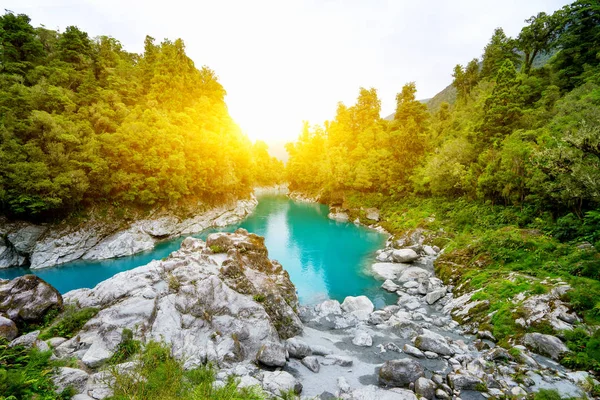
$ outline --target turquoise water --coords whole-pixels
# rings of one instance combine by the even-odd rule
[[[364,294],[371,298],[378,307],[394,298],[378,287],[382,284],[364,272],[374,260],[374,252],[384,245],[386,237],[380,233],[349,223],[334,222],[327,218],[328,207],[320,204],[295,202],[284,196],[262,196],[254,212],[243,221],[228,227],[208,230],[193,236],[203,238],[213,231],[233,231],[240,227],[264,237],[271,258],[279,261],[288,272],[297,289],[302,304],[310,304],[330,298],[342,301],[347,296]],[[183,237],[160,243],[151,251],[128,257],[98,261],[78,261],[51,268],[39,270],[17,269],[0,270],[0,278],[8,279],[28,273],[34,273],[54,286],[62,293],[79,288],[90,288],[119,272],[147,264],[150,260],[163,258],[180,247]]]

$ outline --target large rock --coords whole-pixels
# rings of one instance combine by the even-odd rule
[[[301,393],[302,389],[302,384],[295,379],[292,375],[287,372],[283,371],[277,371],[271,372],[266,370],[263,374],[263,379],[262,383],[263,389],[267,391],[276,395],[280,395],[281,392],[287,392],[291,390],[297,394]]]
[[[34,275],[25,275],[11,280],[4,280],[0,281],[0,312],[4,314],[16,323],[25,322],[33,322],[40,321],[50,309],[62,309],[63,301],[61,294],[57,290],[40,278]]]
[[[18,337],[14,339],[9,343],[9,347],[22,346],[26,348],[37,347],[36,345],[40,342],[38,339],[40,332],[38,329],[37,331],[33,331],[26,334]]]
[[[416,281],[429,278],[432,274],[431,272],[419,267],[409,267],[402,271],[397,280],[400,282]]]
[[[47,228],[43,226],[28,225],[12,233],[7,234],[7,239],[15,250],[20,254],[25,255],[29,254],[35,246],[37,240],[43,235]]]
[[[128,256],[145,251],[150,250],[154,247],[155,241],[153,237],[136,224],[136,225],[124,231],[118,232],[102,240],[92,249],[81,257],[86,260],[97,260]]]
[[[419,256],[414,250],[410,249],[401,249],[397,250],[392,251],[392,258],[394,262],[401,263],[410,263],[416,261],[419,257]]]
[[[435,289],[427,294],[425,298],[426,302],[430,305],[434,304],[436,302],[442,298],[446,295],[446,289],[447,288],[443,287],[441,288]]]
[[[436,383],[431,380],[424,377],[421,377],[416,380],[414,388],[415,392],[417,395],[426,399],[434,399],[437,386]]]
[[[555,360],[559,360],[563,354],[569,351],[567,347],[560,339],[555,336],[537,333],[526,333],[523,338],[523,343],[532,350],[543,355],[546,355]]]
[[[350,313],[354,315],[361,320],[367,320],[369,316],[374,310],[374,306],[370,299],[363,295],[355,297],[351,296],[346,297],[341,305],[341,309],[346,312]]]
[[[320,366],[318,358],[314,356],[306,356],[308,357],[303,358],[301,362],[305,366],[310,370],[315,373],[318,373],[320,369]]]
[[[71,387],[79,394],[85,391],[89,376],[88,373],[80,369],[71,368],[65,367],[59,367],[55,374],[52,376],[52,380],[56,386],[56,392],[59,393],[63,392],[67,387]]]
[[[394,360],[386,361],[380,369],[379,372],[379,382],[383,385],[397,387],[406,387],[424,375],[424,367],[418,362],[411,359],[401,359],[399,360]]]
[[[269,344],[261,353],[259,361],[281,366],[285,361],[285,350],[279,340],[298,335],[302,330],[302,324],[294,310],[298,305],[297,295],[286,271],[276,262],[270,260],[262,238],[239,229],[234,233],[210,235],[207,240],[215,246],[219,244],[225,252],[216,255],[201,239],[186,238],[178,251],[173,252],[167,259],[120,273],[90,289],[80,289],[65,294],[65,301],[84,307],[95,307],[101,310],[88,322],[77,335],[57,347],[54,352],[62,357],[76,356],[90,367],[98,367],[113,354],[121,341],[124,328],[133,329],[134,339],[162,340],[171,344],[174,355],[185,360],[185,368],[192,368],[208,361],[224,366],[243,361],[253,361],[263,346]]]
[[[445,337],[439,334],[429,330],[423,328],[423,333],[415,338],[415,346],[423,351],[430,351],[442,355],[451,356],[456,353],[448,343]]]
[[[451,387],[456,390],[477,390],[482,384],[482,380],[475,376],[469,373],[462,372],[460,373],[453,373],[448,375],[448,381]]]
[[[258,352],[256,358],[260,363],[267,366],[278,367],[283,367],[286,362],[286,354],[285,347],[279,343],[275,342],[270,342],[272,343],[267,343],[262,346],[261,347]]]
[[[405,264],[386,262],[380,262],[372,265],[372,270],[376,278],[379,278],[385,280],[394,280],[398,279],[403,272],[410,266]]]
[[[285,348],[288,352],[289,356],[295,358],[299,359],[303,359],[304,357],[311,356],[313,352],[310,346],[299,338],[294,337],[286,340]]]
[[[0,315],[0,338],[7,339],[5,340],[11,341],[18,336],[18,330],[16,324],[11,320]]]

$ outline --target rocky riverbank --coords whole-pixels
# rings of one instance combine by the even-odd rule
[[[235,201],[221,206],[207,209],[203,204],[189,210],[184,217],[168,210],[158,210],[145,217],[131,221],[114,218],[105,218],[95,217],[76,224],[65,222],[53,225],[47,224],[38,225],[21,221],[9,221],[0,217],[0,268],[28,266],[32,269],[46,268],[80,259],[85,260],[99,260],[127,256],[152,249],[157,242],[173,237],[196,233],[210,227],[222,227],[241,220],[254,210],[257,204],[255,196],[249,199]]]
[[[275,397],[291,389],[305,398],[382,399],[473,399],[489,397],[522,398],[541,389],[555,389],[564,396],[584,396],[593,378],[586,372],[568,371],[555,362],[567,349],[558,337],[540,334],[527,335],[510,349],[497,346],[495,337],[489,331],[473,331],[473,325],[462,325],[453,319],[454,314],[465,311],[465,301],[452,295],[455,289],[434,276],[433,263],[441,250],[423,243],[423,236],[418,234],[399,240],[390,240],[374,261],[373,273],[382,280],[382,289],[398,294],[398,303],[377,310],[367,296],[348,297],[341,303],[331,299],[312,307],[299,307],[294,287],[282,266],[269,258],[262,238],[240,229],[232,234],[218,233],[209,235],[206,242],[188,237],[168,259],[121,273],[91,289],[74,290],[62,296],[37,277],[27,276],[0,283],[0,334],[19,344],[52,350],[55,357],[79,359],[79,368],[60,368],[53,377],[59,389],[71,385],[78,391],[77,400],[103,399],[111,394],[111,372],[128,373],[136,359],[112,366],[107,365],[131,329],[131,338],[145,342],[157,340],[166,342],[189,369],[209,361],[220,367],[215,385],[222,385],[231,374],[239,378],[241,386],[258,386]],[[50,310],[63,308],[63,304],[78,308],[100,310],[70,339],[55,337],[45,341],[39,339],[40,331],[17,337],[17,328],[40,318]]]

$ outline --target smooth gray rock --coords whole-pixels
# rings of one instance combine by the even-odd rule
[[[307,356],[302,359],[301,363],[314,373],[318,373],[320,369],[320,364],[318,358],[314,356]]]
[[[286,361],[286,354],[285,347],[279,343],[275,342],[271,342],[263,345],[259,350],[256,357],[257,361],[264,365],[269,366],[281,367],[285,365]]]
[[[374,310],[374,305],[368,297],[363,295],[355,297],[351,296],[346,297],[341,305],[341,309],[346,312],[350,313],[356,317],[360,320],[368,320],[369,316]]]
[[[422,365],[417,361],[410,359],[402,359],[398,360],[394,360],[386,361],[379,370],[379,382],[383,385],[397,387],[408,387],[409,384],[415,382],[416,380],[424,375],[424,370]]]
[[[12,233],[7,234],[7,239],[17,252],[24,255],[29,254],[32,250],[35,245],[37,240],[46,232],[47,228],[43,226],[32,225],[28,225]]]
[[[308,356],[312,356],[312,350],[310,346],[306,343],[297,337],[293,337],[286,340],[285,347],[288,352],[290,357],[301,359]]]
[[[434,399],[435,395],[435,391],[437,387],[436,383],[431,380],[424,377],[416,379],[414,390],[417,395],[424,398],[429,399]]]
[[[9,343],[9,347],[22,346],[26,348],[30,348],[34,346],[38,340],[38,339],[40,332],[41,331],[37,330],[24,335],[20,336],[13,340]]]
[[[89,374],[83,370],[79,369],[64,367],[59,367],[56,372],[51,378],[53,382],[57,388],[56,392],[59,393],[63,392],[67,387],[72,387],[79,395],[85,391],[89,376]]]
[[[29,254],[32,269],[45,268],[79,259],[102,259],[134,254],[134,253],[152,248],[158,238],[196,233],[211,227],[225,226],[240,220],[249,214],[257,206],[257,201],[254,197],[248,200],[240,200],[207,210],[201,204],[194,216],[180,221],[175,215],[159,211],[154,219],[137,221],[126,227],[122,228],[122,221],[88,221],[81,227],[74,227],[67,224],[44,234],[38,238]],[[0,266],[3,258],[0,257]]]
[[[315,311],[321,316],[338,315],[342,315],[342,310],[339,301],[335,300],[327,300],[315,306]]]
[[[569,350],[565,344],[560,339],[555,336],[537,333],[526,333],[523,338],[523,344],[532,350],[541,354],[546,355],[555,360],[559,360],[561,356]]]
[[[441,335],[430,330],[424,329],[422,334],[415,338],[415,346],[423,351],[431,351],[442,355],[451,356],[455,354],[454,350],[448,343],[446,339]]]
[[[263,389],[271,393],[278,395],[282,392],[286,392],[292,390],[297,394],[301,393],[302,389],[302,384],[295,379],[292,375],[287,372],[283,371],[264,371],[262,385]]]
[[[414,250],[410,249],[401,249],[397,250],[392,251],[392,258],[394,262],[401,263],[411,263],[415,261],[419,258],[419,256]]]
[[[408,264],[404,264],[388,262],[381,262],[377,263],[374,263],[371,268],[376,278],[387,280],[396,280],[409,266]]]
[[[10,319],[17,323],[20,321],[27,322],[36,322],[41,320],[50,309],[62,309],[63,301],[61,294],[53,287],[40,278],[35,275],[25,275],[9,280],[4,280],[0,281],[0,313],[4,314]]]
[[[0,315],[0,337],[10,341],[17,337],[18,333],[18,329],[15,323],[11,320]]]
[[[409,344],[405,344],[403,348],[403,350],[405,353],[414,357],[420,358],[424,358],[426,356],[425,355],[422,351],[415,347]]]
[[[448,375],[448,381],[451,387],[456,390],[475,390],[483,383],[481,379],[471,374],[462,372],[463,373],[452,373]]]
[[[400,275],[397,280],[400,282],[415,281],[428,278],[431,276],[431,272],[419,267],[409,267],[404,270]]]
[[[380,286],[385,290],[394,293],[392,292],[396,292],[400,287],[399,285],[395,284],[392,280],[388,279]]]
[[[434,289],[434,290],[428,293],[427,294],[425,298],[426,302],[430,305],[434,304],[436,302],[442,298],[446,295],[446,288],[444,287],[442,288]]]

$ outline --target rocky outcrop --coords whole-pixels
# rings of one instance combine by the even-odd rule
[[[557,337],[551,335],[536,333],[526,333],[523,338],[523,343],[529,348],[541,354],[546,355],[555,360],[559,360],[563,354],[569,351],[566,345]]]
[[[183,218],[167,211],[160,211],[148,218],[143,218],[131,223],[118,219],[107,218],[87,221],[80,225],[64,223],[53,226],[45,225],[35,225],[23,222],[11,223],[5,220],[0,220],[0,268],[4,268],[29,264],[32,269],[45,268],[73,261],[79,259],[96,260],[127,256],[151,249],[159,240],[199,232],[207,228],[225,226],[243,219],[256,207],[257,201],[254,197],[248,200],[242,200],[207,210],[205,206],[201,205],[189,212],[189,217]]]
[[[285,363],[285,352],[280,340],[301,333],[302,325],[294,311],[298,307],[295,291],[287,273],[274,261],[269,260],[263,239],[240,229],[234,233],[221,233],[209,235],[206,242],[192,238],[185,239],[180,249],[163,261],[154,261],[147,265],[115,275],[92,289],[81,289],[65,294],[65,301],[80,307],[95,307],[101,310],[86,324],[77,336],[56,347],[56,353],[62,357],[76,356],[88,367],[96,368],[112,356],[122,339],[123,328],[133,329],[134,337],[139,340],[163,340],[172,345],[173,354],[184,359],[187,368],[210,360],[222,366],[241,361],[257,359],[267,365],[280,366]]]
[[[40,278],[34,275],[26,275],[10,280],[0,280],[0,311],[17,324],[24,323],[30,323],[40,321],[49,310],[53,309],[60,310],[63,304],[63,299],[59,292],[53,287]]]

